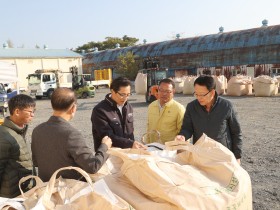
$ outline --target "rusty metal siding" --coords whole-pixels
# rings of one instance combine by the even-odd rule
[[[273,26],[270,26],[232,32],[215,34],[183,39],[173,40],[130,47],[117,49],[108,50],[97,52],[87,54],[82,62],[85,64],[93,63],[94,65],[98,64],[104,66],[109,65],[113,65],[117,58],[121,54],[125,54],[129,51],[143,58],[157,56],[163,58],[165,63],[169,63],[171,67],[180,66],[186,68],[188,68],[222,66],[227,66],[247,64],[269,64],[280,63],[280,25]],[[183,60],[180,62],[176,61],[179,59]]]

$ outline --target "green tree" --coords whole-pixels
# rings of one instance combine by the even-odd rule
[[[135,80],[137,73],[139,69],[139,58],[138,60],[136,56],[134,56],[132,52],[128,52],[124,55],[120,55],[117,59],[116,66],[116,73],[120,75],[124,76],[130,79],[131,80]]]
[[[81,53],[83,49],[85,52],[89,52],[92,51],[96,46],[98,49],[99,50],[103,50],[112,49],[116,48],[116,43],[120,44],[120,47],[124,47],[133,46],[139,41],[139,39],[131,37],[129,37],[126,35],[124,35],[123,38],[113,37],[106,37],[104,42],[88,42],[88,43],[78,47],[77,48],[75,51],[76,52]]]

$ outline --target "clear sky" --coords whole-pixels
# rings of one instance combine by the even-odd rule
[[[0,47],[8,40],[12,41],[14,47],[34,48],[36,44],[42,48],[45,43],[51,49],[75,48],[91,41],[97,42],[105,40],[105,37],[122,37],[125,35],[139,39],[139,43],[146,39],[148,43],[174,39],[178,32],[182,38],[218,33],[220,25],[224,27],[224,32],[260,27],[264,19],[268,19],[268,25],[276,25],[280,24],[280,0],[165,0],[25,0],[1,0],[0,3]]]

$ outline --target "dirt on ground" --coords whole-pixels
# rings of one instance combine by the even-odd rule
[[[280,124],[280,95],[273,97],[257,97],[253,96],[249,96],[235,97],[223,96],[231,101],[234,105],[237,111],[243,134],[243,149],[242,166],[249,174],[251,178],[253,194],[253,204],[254,210],[276,210],[280,209]],[[95,98],[78,100],[78,110],[75,117],[71,123],[81,131],[89,144],[93,149],[93,141],[91,131],[91,122],[90,120],[92,109],[98,102],[102,100],[109,91],[108,89],[98,89]],[[144,95],[132,95],[129,100],[134,108],[135,135],[138,140],[146,132],[147,109]],[[35,117],[28,132],[28,139],[30,139],[33,128],[37,125],[47,120],[52,112],[50,101],[47,99],[37,101],[37,109]],[[186,106],[188,102],[194,100],[194,97],[181,94],[176,94],[174,99]]]

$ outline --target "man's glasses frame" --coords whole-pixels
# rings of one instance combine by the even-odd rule
[[[194,92],[193,95],[193,96],[197,98],[200,97],[204,97],[208,95],[212,90],[209,91],[205,94],[199,95]]]
[[[127,93],[123,93],[115,92],[122,98],[127,98],[132,95],[131,93],[125,94]]]

